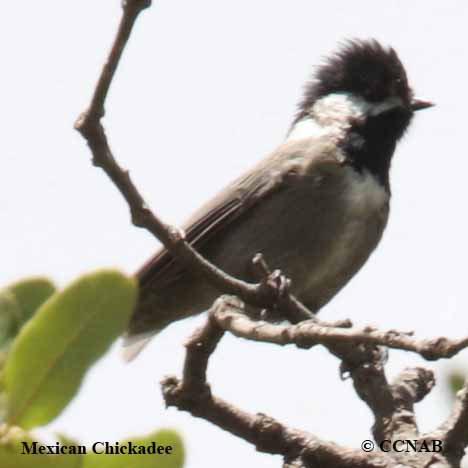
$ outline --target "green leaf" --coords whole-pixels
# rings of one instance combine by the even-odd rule
[[[126,446],[130,440],[134,446],[150,446],[154,441],[157,447],[162,446],[167,447],[171,445],[172,449],[170,453],[156,454],[102,454],[93,453],[92,447],[88,448],[87,454],[84,458],[83,468],[180,468],[184,465],[185,454],[182,439],[176,431],[168,429],[164,429],[152,433],[146,436],[138,438],[134,438],[119,442],[119,446]],[[104,447],[98,444],[97,451],[103,451]],[[115,446],[115,443],[110,442],[110,444]]]
[[[38,455],[23,453],[25,443],[30,446],[33,441],[30,435],[19,428],[5,426],[0,426],[0,467],[6,468],[82,468],[84,459],[84,455],[71,455],[53,454],[49,455],[43,454]],[[68,440],[67,444],[72,444]],[[37,442],[42,445],[40,441]]]
[[[13,294],[8,289],[0,290],[0,370],[2,369],[6,361],[11,344],[20,327],[20,322],[21,312],[17,302]],[[2,421],[4,416],[4,399],[2,394],[0,393],[0,421]],[[0,390],[1,392],[1,380],[0,378]]]
[[[42,277],[31,277],[12,284],[7,287],[7,290],[13,294],[19,306],[21,312],[20,321],[20,325],[27,321],[46,300],[56,291],[56,287],[48,278]]]
[[[7,289],[0,290],[0,348],[3,348],[8,341],[16,335],[19,325],[21,314],[20,308],[13,293]]]
[[[55,291],[55,287],[49,279],[42,277],[31,277],[12,284],[0,291],[0,369],[2,369],[8,355],[13,340],[25,322],[30,318],[43,302],[49,298]]]
[[[12,341],[24,323],[30,318],[43,302],[54,293],[55,287],[49,279],[41,277],[31,277],[12,284],[0,291],[0,368],[2,368],[8,354]]]
[[[87,370],[98,358],[102,356],[127,325],[137,297],[137,287],[133,278],[128,278],[116,271],[105,270],[83,276],[59,293],[54,294],[23,327],[13,344],[5,365],[3,380],[5,391],[7,395],[7,421],[11,424],[29,428],[48,423],[60,413],[77,392]]]

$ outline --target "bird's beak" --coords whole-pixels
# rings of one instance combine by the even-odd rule
[[[417,111],[432,107],[435,105],[433,102],[426,100],[417,98],[413,98],[410,103],[410,107],[412,111]]]

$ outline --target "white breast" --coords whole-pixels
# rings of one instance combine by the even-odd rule
[[[302,252],[302,257],[296,261],[303,264],[303,269],[297,268],[295,272],[299,295],[314,309],[318,309],[334,296],[362,266],[380,241],[388,217],[389,193],[376,177],[367,170],[358,171],[350,165],[342,164],[336,165],[326,177],[331,177],[332,190],[324,189],[321,196],[325,197],[330,211],[320,218],[320,210],[312,209],[311,215],[314,221],[309,227],[316,231],[310,235],[314,243],[309,252]],[[309,154],[316,158],[318,146],[324,152],[329,152],[339,163],[345,163],[346,155],[340,151],[340,145],[351,127],[351,123],[365,118],[374,111],[375,106],[358,97],[345,93],[336,93],[323,97],[315,102],[308,115],[296,123],[288,135],[286,144],[302,144],[300,155]],[[377,113],[395,103],[383,103],[377,107]],[[321,190],[319,186],[312,196],[318,196]],[[319,204],[323,201],[319,198],[310,202]]]
[[[346,182],[345,189],[342,196],[348,207],[350,218],[366,218],[374,216],[374,214],[380,212],[388,204],[389,198],[389,194],[383,185],[369,171],[365,170],[359,172],[350,166],[345,166],[342,168]]]
[[[380,240],[387,221],[388,213],[389,194],[373,175],[367,171],[358,172],[351,167],[345,165],[342,169],[345,180],[344,189],[340,195],[341,199],[340,206],[345,206],[339,219],[333,226],[334,230],[329,234],[333,236],[333,241],[327,250],[323,252],[322,261],[313,268],[306,287],[309,292],[317,291],[317,297],[311,292],[312,297],[317,304],[327,302],[365,262]],[[323,225],[325,229],[330,228]]]

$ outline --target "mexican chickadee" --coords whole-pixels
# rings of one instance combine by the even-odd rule
[[[184,227],[187,239],[202,255],[229,274],[252,282],[251,259],[261,251],[270,267],[280,269],[292,282],[292,292],[315,313],[331,299],[363,265],[379,242],[387,222],[390,196],[389,169],[397,141],[402,137],[411,122],[414,112],[430,107],[432,103],[415,98],[409,85],[404,67],[393,49],[384,47],[374,40],[354,40],[348,42],[317,69],[313,80],[307,84],[296,116],[284,142],[269,156],[231,184],[194,214]],[[163,248],[137,273],[141,293],[126,334],[124,356],[130,361],[152,337],[170,323],[206,310],[220,293],[202,278],[184,268]]]

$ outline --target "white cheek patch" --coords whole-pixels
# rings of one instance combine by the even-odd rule
[[[323,125],[334,124],[337,120],[344,121],[349,121],[353,119],[362,119],[371,116],[376,116],[394,108],[405,107],[401,98],[397,96],[392,96],[380,102],[370,102],[363,98],[349,93],[333,93],[318,100],[311,109],[311,116],[317,120]]]
[[[333,93],[322,98],[316,101],[311,110],[310,114],[321,126],[349,126],[352,120],[364,118],[368,112],[369,107],[369,103],[361,97],[355,96],[349,93]]]
[[[367,102],[361,98],[356,97],[348,93],[333,93],[322,98],[315,102],[309,113],[309,116],[296,123],[289,134],[287,140],[288,142],[301,139],[325,137],[331,142],[336,144],[344,138],[353,121],[364,118],[368,109]]]
[[[342,93],[333,93],[323,97],[316,101],[310,110],[309,116],[296,123],[288,135],[287,141],[299,140],[309,138],[317,138],[325,136],[335,142],[342,140],[345,136],[352,123],[357,120],[362,120],[379,115],[394,108],[405,107],[400,97],[393,96],[383,101],[372,103],[359,96],[344,92]]]
[[[289,134],[287,140],[290,141],[306,139],[311,137],[318,138],[326,134],[326,129],[322,126],[317,123],[317,121],[311,118],[305,118],[298,122],[294,125]]]

